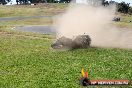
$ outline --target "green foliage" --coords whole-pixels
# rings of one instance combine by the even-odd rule
[[[11,1],[12,0],[0,0],[0,4],[4,5]]]
[[[118,12],[124,13],[127,14],[129,10],[130,6],[129,7],[130,4],[129,3],[121,2],[122,3],[118,3],[117,8]]]
[[[132,14],[132,7],[130,7],[128,12],[131,16]]]

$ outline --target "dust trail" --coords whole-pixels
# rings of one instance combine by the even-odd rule
[[[58,33],[57,37],[64,36],[69,38],[73,38],[73,36],[80,35],[84,34],[84,33],[89,35],[90,36],[92,40],[91,45],[94,46],[99,47],[103,47],[124,48],[132,48],[132,31],[129,29],[125,29],[117,28],[112,26],[112,20],[115,15],[115,8],[111,7],[96,7],[85,5],[71,5],[64,14],[61,14],[61,17],[55,21],[57,32]]]

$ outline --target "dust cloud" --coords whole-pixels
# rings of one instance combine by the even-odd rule
[[[101,6],[96,7],[96,6],[81,5],[82,4],[72,5],[74,4],[70,5],[65,13],[62,14],[58,17],[59,18],[54,20],[56,26],[57,32],[57,38],[60,37],[64,36],[69,38],[73,38],[75,36],[84,34],[84,33],[89,35],[92,41],[91,42],[91,46],[96,47],[114,48],[132,48],[132,31],[129,29],[125,29],[117,28],[112,25],[112,19],[114,18],[115,14],[115,10],[114,6],[105,7]]]

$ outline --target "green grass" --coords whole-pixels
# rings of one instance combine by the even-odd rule
[[[118,27],[124,28],[128,28],[132,29],[132,22],[129,21],[132,21],[132,15],[129,15],[125,14],[127,15],[121,14],[120,17],[121,17],[121,21],[119,22],[114,22],[114,25]]]
[[[61,88],[80,88],[79,81],[78,79],[82,76],[80,72],[82,68],[83,68],[88,71],[90,70],[89,67],[91,66],[91,71],[89,75],[90,79],[125,79],[132,80],[132,53],[131,55],[132,50],[114,49],[91,48],[87,49],[79,49],[67,51],[57,51],[53,50],[50,46],[53,41],[53,37],[49,35],[45,35],[32,33],[28,33],[16,31],[4,30],[0,30],[0,83],[0,87],[3,88],[52,88],[52,87],[56,88],[60,87]],[[132,87],[132,86],[129,86],[125,87],[119,87],[122,88],[128,88]],[[112,87],[115,88],[120,88],[118,87]],[[103,87],[98,87],[101,88]]]
[[[65,10],[68,5],[69,4],[58,4],[56,3],[52,4],[54,3],[50,4],[49,3],[47,4],[37,5],[33,6],[29,5],[22,5],[6,6],[0,6],[0,16],[1,18],[12,17],[22,17],[20,16],[24,17],[37,16],[52,16],[57,15],[65,11]],[[14,20],[2,21],[0,22],[0,26],[13,26],[11,25],[15,26],[30,25],[52,25],[53,20],[52,17],[50,18],[36,18],[22,19]]]
[[[51,3],[53,4],[45,4],[32,6],[30,5],[19,5],[9,6],[5,6],[1,5],[0,8],[0,17],[8,17],[23,16],[28,16],[41,15],[45,15],[43,16],[48,15],[49,17],[49,15],[53,16],[52,15],[60,14],[59,13],[63,12],[68,5],[66,4],[55,4]]]
[[[16,20],[12,20],[0,22],[0,26],[13,26],[11,25],[16,26],[20,26],[33,25],[43,25],[47,26],[48,25],[52,25],[53,23],[53,22],[52,18],[34,18],[30,19],[26,19]]]

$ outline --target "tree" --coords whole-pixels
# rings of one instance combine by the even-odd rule
[[[128,11],[129,14],[132,15],[132,7],[130,7]]]
[[[108,6],[109,4],[109,2],[104,0],[102,0],[102,5],[104,6]]]
[[[105,0],[102,0],[102,5],[104,5],[105,4]]]
[[[29,2],[32,3],[47,3],[47,0],[16,0],[17,5],[18,3],[21,4],[29,4]]]
[[[11,1],[12,0],[0,0],[0,4],[4,5]]]
[[[43,3],[47,2],[47,0],[28,0],[32,3]]]
[[[127,14],[129,10],[130,6],[129,7],[130,3],[120,2],[122,3],[118,3],[117,7],[117,11],[123,13]]]

